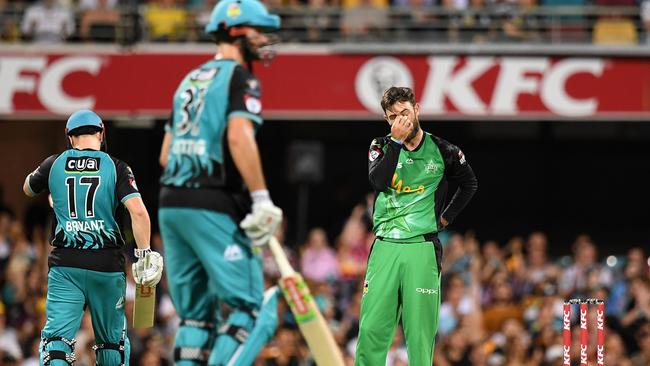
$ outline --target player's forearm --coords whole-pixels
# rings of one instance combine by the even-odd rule
[[[165,168],[167,164],[169,151],[171,144],[172,139],[172,135],[170,132],[166,132],[164,136],[163,142],[161,148],[159,159],[159,162],[162,167]]]
[[[145,210],[139,210],[134,212],[130,212],[131,219],[132,223],[132,228],[134,236],[138,249],[145,249],[150,247],[150,236],[151,232],[150,219],[147,211]]]
[[[265,179],[263,173],[261,161],[257,144],[254,137],[252,127],[248,128],[243,126],[235,126],[231,123],[228,133],[228,143],[231,155],[234,163],[241,175],[249,191],[252,192],[266,189]]]
[[[401,147],[397,142],[390,141],[384,154],[373,161],[369,162],[369,180],[373,189],[379,192],[383,191],[390,186],[391,180],[394,174],[397,164]]]
[[[478,189],[478,182],[472,170],[468,167],[461,177],[459,177],[458,182],[459,186],[452,199],[442,215],[448,223],[452,223],[458,215],[470,201]]]

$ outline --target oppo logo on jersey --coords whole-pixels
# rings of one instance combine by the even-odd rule
[[[66,161],[65,171],[74,173],[77,172],[99,172],[100,160],[101,159],[92,157],[68,157]]]

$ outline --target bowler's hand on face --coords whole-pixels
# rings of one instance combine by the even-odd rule
[[[408,116],[403,115],[399,115],[394,118],[391,127],[391,136],[397,140],[404,141],[411,131],[413,127],[412,122],[408,118]]]

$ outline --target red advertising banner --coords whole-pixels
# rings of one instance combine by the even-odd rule
[[[264,116],[268,118],[323,119],[350,119],[373,118],[380,112],[379,101],[383,90],[391,85],[412,86],[416,92],[424,118],[471,119],[624,119],[650,119],[650,58],[624,58],[588,57],[411,55],[401,56],[347,55],[315,53],[281,53],[268,68],[257,64],[255,71],[262,83]],[[191,54],[156,52],[87,52],[51,53],[0,51],[0,119],[64,116],[80,108],[92,108],[107,117],[144,116],[165,117],[169,115],[173,93],[179,82],[188,71],[213,57],[209,54]]]

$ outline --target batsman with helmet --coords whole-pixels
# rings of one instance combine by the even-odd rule
[[[125,301],[126,281],[123,256],[124,242],[115,218],[115,210],[121,202],[130,213],[136,245],[135,254],[138,260],[132,267],[135,281],[146,286],[155,286],[160,280],[163,268],[162,256],[149,249],[150,223],[148,214],[137,188],[133,172],[125,163],[107,154],[104,125],[100,117],[91,110],[80,110],[71,115],[65,125],[69,148],[44,160],[35,171],[28,175],[23,186],[24,193],[30,197],[49,190],[55,215],[55,222],[50,240],[54,247],[48,259],[49,266],[46,305],[46,323],[43,330],[40,348],[40,365],[72,365],[74,361],[75,336],[80,326],[85,309],[89,308],[96,343],[94,347],[98,366],[129,365],[130,345],[126,333]]]
[[[175,360],[178,365],[251,365],[259,351],[273,334],[277,324],[277,287],[264,292],[259,245],[266,245],[281,222],[283,211],[274,205],[267,190],[254,132],[262,125],[260,82],[252,75],[252,61],[270,58],[264,47],[272,43],[274,38],[265,32],[280,29],[279,16],[270,14],[259,0],[220,0],[215,7],[205,31],[213,36],[219,50],[214,58],[190,71],[181,82],[174,95],[172,116],[166,128],[160,159],[165,168],[161,181],[159,222],[169,269],[168,278],[171,296],[181,320],[181,325],[175,340]],[[220,309],[223,302],[230,308],[229,316],[221,323]]]

